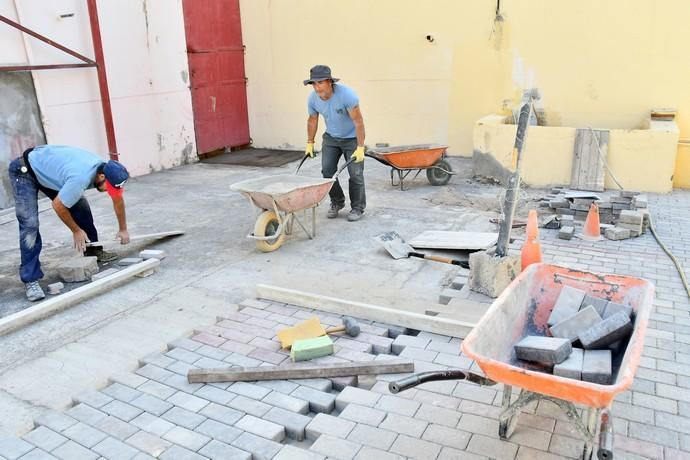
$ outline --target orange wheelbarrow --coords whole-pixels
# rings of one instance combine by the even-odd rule
[[[454,173],[449,163],[445,158],[445,153],[448,147],[444,145],[430,144],[420,144],[418,145],[407,145],[373,149],[366,152],[366,156],[370,157],[385,165],[390,166],[391,183],[394,187],[399,185],[401,190],[404,190],[404,181],[410,173],[416,171],[413,180],[420,174],[422,170],[426,170],[427,179],[433,185],[439,186],[447,184]],[[394,175],[397,171],[398,183],[395,182]]]
[[[414,374],[389,385],[390,392],[396,393],[428,381],[463,379],[482,385],[503,384],[502,412],[499,417],[499,437],[504,440],[509,438],[516,426],[522,408],[535,401],[548,400],[560,407],[574,424],[585,442],[581,459],[592,459],[595,440],[599,434],[597,457],[601,460],[613,458],[613,425],[610,408],[615,396],[631,387],[639,363],[653,301],[654,287],[649,281],[632,277],[595,274],[542,263],[531,265],[516,278],[496,300],[462,343],[463,353],[476,362],[485,375],[465,370],[452,370]],[[561,377],[540,371],[528,363],[518,360],[513,349],[514,344],[527,335],[548,335],[547,320],[563,285],[570,285],[597,297],[632,306],[634,329],[625,349],[613,353],[613,383],[609,385],[598,384]],[[576,407],[576,402],[587,407],[586,416],[581,416]],[[517,398],[511,402],[512,386],[521,389]]]

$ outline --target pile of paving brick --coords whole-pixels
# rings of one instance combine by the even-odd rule
[[[621,190],[618,195],[601,201],[595,193],[590,196],[582,192],[575,192],[559,187],[551,188],[551,193],[543,198],[539,203],[540,207],[555,212],[542,222],[544,228],[560,229],[559,238],[564,239],[571,239],[574,233],[575,221],[584,221],[593,203],[598,207],[601,230],[605,237],[612,240],[621,240],[639,236],[645,232],[649,226],[649,214],[647,196],[635,191]]]
[[[558,376],[602,384],[610,384],[614,380],[613,365],[625,351],[633,328],[632,307],[592,296],[581,290],[565,285],[561,291],[547,322],[551,336],[527,336],[516,344],[514,348],[518,359],[540,364],[540,369]]]

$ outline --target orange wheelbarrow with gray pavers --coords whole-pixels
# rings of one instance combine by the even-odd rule
[[[257,248],[264,252],[275,251],[284,243],[286,236],[292,233],[293,224],[295,220],[309,238],[313,239],[316,235],[316,218],[315,209],[328,193],[338,176],[353,160],[344,163],[332,178],[313,178],[296,175],[305,160],[305,155],[294,174],[289,174],[266,176],[235,183],[229,187],[233,190],[238,191],[248,198],[249,202],[261,210],[256,220],[253,232],[246,236],[250,239],[255,240]],[[305,218],[308,209],[312,210],[312,219],[311,231],[307,229],[297,216],[298,212],[302,211]]]
[[[476,362],[485,376],[466,370],[451,370],[416,374],[390,384],[390,391],[396,393],[428,381],[462,379],[482,385],[503,384],[502,412],[499,418],[499,437],[504,440],[510,437],[516,425],[522,408],[535,401],[549,400],[562,409],[584,440],[583,459],[592,458],[597,435],[599,439],[597,455],[600,460],[613,458],[613,424],[610,413],[611,405],[616,395],[630,388],[639,363],[653,301],[654,287],[649,281],[626,276],[594,274],[558,266],[539,263],[531,265],[516,278],[496,300],[462,343],[462,351]],[[517,359],[513,346],[524,337],[530,335],[547,335],[547,321],[561,289],[565,284],[582,290],[593,296],[631,306],[633,311],[633,331],[625,348],[613,356],[611,385],[603,385],[561,377],[536,370],[528,363]],[[574,404],[583,404],[587,409],[585,417],[581,415]],[[513,385],[521,390],[516,400],[511,400]]]
[[[446,185],[454,173],[449,163],[445,159],[445,153],[448,147],[444,145],[432,144],[419,144],[417,145],[406,145],[372,149],[366,152],[366,156],[374,159],[383,164],[391,167],[391,183],[394,187],[399,185],[401,190],[404,190],[404,181],[412,171],[416,171],[415,178],[420,174],[422,170],[426,170],[427,178],[432,185]],[[398,183],[396,184],[394,175],[396,171],[398,176]]]

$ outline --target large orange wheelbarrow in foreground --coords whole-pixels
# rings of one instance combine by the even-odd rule
[[[404,190],[404,181],[412,171],[416,171],[415,178],[420,174],[422,170],[426,170],[427,178],[432,185],[446,185],[454,173],[449,163],[444,159],[447,146],[434,144],[420,144],[418,145],[405,145],[367,150],[366,155],[390,167],[391,183],[394,187],[399,185],[401,190]],[[397,185],[394,176],[397,171],[398,181]]]
[[[632,277],[594,274],[546,264],[532,264],[514,280],[496,300],[462,343],[462,351],[479,365],[485,376],[465,370],[451,370],[416,374],[390,384],[390,391],[395,393],[428,381],[462,379],[483,385],[503,384],[502,412],[499,418],[499,437],[508,440],[516,426],[521,409],[534,401],[548,400],[562,408],[584,439],[583,459],[591,459],[596,438],[599,433],[598,459],[613,459],[613,425],[610,415],[610,408],[615,396],[631,387],[640,360],[649,317],[652,308],[654,288],[650,282]],[[633,310],[633,332],[625,349],[613,354],[613,384],[605,385],[565,378],[539,371],[537,367],[517,359],[512,346],[527,335],[548,335],[547,320],[563,285],[569,285],[583,290],[593,295],[631,306]],[[584,417],[579,414],[575,403],[585,405],[588,413]],[[520,388],[518,398],[511,402],[512,386]]]
[[[268,176],[243,181],[231,185],[231,189],[242,193],[253,205],[261,210],[256,220],[253,233],[247,234],[247,238],[255,240],[257,248],[263,252],[275,251],[284,243],[286,236],[292,234],[293,224],[295,220],[309,238],[313,239],[316,235],[316,218],[315,209],[328,193],[338,176],[353,159],[343,164],[332,178],[311,178],[296,175],[307,156],[304,156],[294,175],[288,174]],[[307,209],[311,209],[311,230],[307,229],[297,216],[298,212],[302,211],[306,220]]]

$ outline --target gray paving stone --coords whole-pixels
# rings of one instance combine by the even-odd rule
[[[256,383],[259,385],[265,387],[284,394],[288,395],[294,391],[299,385],[296,383],[284,380],[273,380],[271,381],[260,381]]]
[[[413,399],[422,403],[449,409],[458,409],[462,399],[447,395],[452,393],[456,386],[451,388],[449,393],[445,394],[445,391],[443,394],[433,391],[429,391],[422,389],[418,389],[416,393],[413,394]]]
[[[357,424],[347,437],[348,440],[357,443],[385,450],[390,448],[397,436],[397,433],[364,424]]]
[[[432,339],[427,346],[426,349],[429,350],[452,355],[460,355],[460,344],[456,341],[451,341],[448,337],[448,341],[437,339]]]
[[[273,441],[280,442],[285,438],[285,430],[283,426],[251,415],[246,415],[235,424],[238,429],[260,436]]]
[[[212,347],[207,345],[203,345],[198,348],[195,352],[203,356],[204,357],[220,361],[222,361],[229,356],[230,352],[214,347]]]
[[[354,422],[336,417],[327,414],[319,413],[314,417],[305,430],[306,437],[309,439],[315,439],[319,436],[325,434],[340,438],[345,439],[355,426]]]
[[[199,368],[209,369],[224,368],[228,368],[226,362],[220,360],[207,357],[203,357],[193,364]]]
[[[378,449],[372,448],[367,446],[363,446],[354,458],[354,460],[405,460],[406,457],[401,456],[388,452]],[[455,457],[454,460],[458,460],[459,457]]]
[[[3,456],[9,460],[14,460],[27,453],[33,449],[35,446],[21,439],[13,437],[0,437],[0,451]]]
[[[142,395],[131,401],[131,405],[138,408],[150,413],[158,416],[164,413],[174,406],[173,405],[161,399],[151,395],[147,394],[142,394]]]
[[[200,414],[206,417],[228,425],[234,425],[244,415],[242,411],[240,411],[214,403],[213,402],[200,411]]]
[[[307,401],[312,412],[323,413],[328,413],[332,412],[335,406],[335,402],[336,396],[333,394],[320,391],[304,386],[300,386],[292,392],[291,396]]]
[[[435,459],[441,451],[441,446],[437,444],[401,434],[396,439],[390,450],[392,452],[412,458],[417,459]]]
[[[144,412],[140,415],[131,421],[131,424],[145,431],[160,436],[164,435],[176,425],[159,417],[157,417],[149,413]]]
[[[341,393],[337,395],[335,403],[338,410],[343,410],[348,403],[355,403],[359,405],[370,407],[374,407],[381,395],[374,392],[354,387],[346,387]]]
[[[334,459],[345,460],[353,459],[361,447],[359,444],[327,435],[322,435],[314,442],[310,448],[310,450],[327,456]]]
[[[170,442],[166,441],[155,435],[144,431],[139,431],[129,438],[126,442],[137,449],[154,457],[160,456],[167,448],[171,446]]]
[[[363,332],[358,335],[359,336],[352,338],[357,341],[358,341],[372,345],[372,352],[375,354],[390,354],[392,346],[393,339],[387,337],[383,337],[379,335],[375,335]]]
[[[242,434],[241,430],[217,421],[208,419],[194,429],[195,432],[201,433],[227,444],[230,444]]]
[[[232,444],[233,446],[245,451],[252,453],[253,460],[271,460],[281,449],[283,445],[249,433],[242,433]]]
[[[164,452],[159,458],[162,460],[208,460],[208,458],[204,456],[195,453],[181,446],[174,445]]]
[[[330,392],[332,389],[332,383],[329,379],[321,378],[316,378],[312,379],[300,379],[290,380],[291,383],[296,383],[300,386],[305,386],[319,391],[326,392]]]
[[[375,405],[374,408],[389,412],[407,416],[411,416],[415,414],[419,408],[421,404],[416,401],[409,400],[395,396],[383,394],[379,399]]]
[[[234,398],[227,404],[229,407],[248,414],[260,417],[270,410],[271,406],[262,402],[239,395]]]
[[[175,373],[186,377],[189,371],[193,369],[197,369],[198,367],[194,365],[181,361],[175,361],[166,368]]]
[[[469,368],[473,362],[469,358],[455,354],[442,353],[438,353],[437,357],[432,362],[446,366],[457,368]]]
[[[348,386],[352,386],[357,387],[359,383],[358,376],[348,376],[344,377],[333,377],[328,379],[332,382],[333,388],[336,391],[341,391]]]
[[[133,458],[138,453],[137,449],[130,446],[121,441],[111,437],[108,437],[91,448],[92,450],[109,459],[128,460]]]
[[[198,453],[212,459],[235,460],[251,460],[252,456],[250,453],[216,440],[212,440],[202,448]]]
[[[413,418],[395,414],[388,414],[387,418],[378,426],[380,428],[418,438],[423,434],[428,425],[428,422],[422,420],[418,420]]]
[[[257,347],[238,341],[232,340],[228,340],[220,346],[224,351],[238,353],[238,354],[247,355]]]
[[[265,414],[263,418],[268,421],[273,422],[283,427],[287,436],[298,441],[301,441],[305,439],[305,431],[306,427],[312,420],[310,417],[297,413],[279,408],[280,407],[274,407]]]
[[[290,445],[285,445],[281,450],[272,460],[324,460],[326,457],[317,453],[298,448]]]
[[[20,460],[58,460],[54,456],[48,453],[41,449],[37,448],[28,453],[21,457]]]
[[[143,376],[130,372],[121,372],[112,376],[108,379],[110,383],[118,383],[134,389],[151,380]]]
[[[337,351],[339,348],[362,353],[373,353],[373,345],[369,343],[362,342],[348,338],[344,337],[338,337],[334,342]]]
[[[49,452],[67,441],[67,438],[56,432],[44,426],[39,426],[39,427],[22,436],[24,440],[44,450]]]
[[[424,432],[421,439],[445,446],[446,446],[463,450],[467,447],[472,434],[463,431],[435,424],[430,424]]]
[[[366,424],[372,426],[377,426],[384,420],[387,415],[386,412],[368,407],[359,405],[354,403],[349,403],[339,415],[339,417],[358,423]]]
[[[296,398],[276,391],[271,391],[261,400],[267,404],[301,414],[306,414],[309,410],[309,403],[305,400]]]
[[[251,345],[255,347],[262,348],[271,351],[277,351],[281,349],[281,346],[279,342],[261,337],[256,337],[249,341],[248,345]],[[261,327],[265,327],[270,329],[272,326],[256,324]],[[274,325],[278,323],[270,322]]]
[[[256,367],[261,365],[262,361],[255,359],[236,353],[233,353],[224,359],[225,362],[236,366],[245,367]]]
[[[163,383],[169,378],[175,374],[152,364],[148,364],[138,369],[135,373],[143,377]]]
[[[210,385],[205,385],[197,390],[194,394],[198,397],[202,398],[209,401],[221,404],[227,404],[231,400],[236,397],[236,394],[227,391]]]
[[[152,353],[144,357],[139,360],[141,366],[142,365],[149,364],[153,364],[162,368],[166,368],[175,362],[175,360],[159,352],[157,353]]]
[[[174,360],[182,361],[187,363],[192,364],[198,360],[203,356],[187,349],[179,347],[170,350],[165,353],[166,356]]]
[[[104,412],[110,415],[115,416],[119,418],[124,421],[130,421],[143,411],[131,405],[118,400],[114,400],[101,408]]]
[[[496,439],[478,434],[474,434],[470,440],[467,449],[468,451],[500,460],[514,459],[518,449],[518,446],[508,441],[499,441]]]
[[[161,416],[164,419],[172,423],[189,429],[193,429],[204,421],[207,417],[178,407],[174,407]]]
[[[248,397],[253,399],[260,400],[270,393],[270,390],[262,386],[251,383],[245,382],[235,382],[227,389],[230,391],[237,394]]]
[[[83,403],[88,405],[94,408],[99,408],[112,401],[114,399],[109,396],[98,391],[89,391],[91,392],[86,392],[76,397],[71,398],[75,404]]]
[[[121,440],[125,440],[137,431],[138,431],[137,427],[112,416],[108,416],[98,421],[94,426],[94,427],[115,438]]]
[[[405,347],[409,346],[418,348],[425,349],[431,341],[431,339],[426,337],[418,337],[407,335],[398,335],[393,342],[391,346],[391,353],[396,355],[400,354]]]
[[[447,409],[429,404],[422,404],[419,409],[414,415],[415,420],[416,419],[422,420],[449,427],[456,427],[459,421],[461,415],[458,411]]]
[[[210,437],[182,427],[176,426],[165,434],[163,435],[163,439],[167,440],[193,451],[197,451],[211,440]]]
[[[143,393],[149,394],[164,400],[176,392],[177,390],[167,385],[151,380],[147,380],[144,384],[140,385],[137,389]]]
[[[54,456],[62,460],[95,460],[99,458],[99,455],[77,443],[71,440],[55,449],[52,453]]]
[[[193,412],[197,412],[204,408],[205,406],[209,404],[209,401],[192,395],[183,391],[179,391],[168,398],[166,402],[174,404],[174,405]]]
[[[37,418],[34,422],[36,426],[44,426],[53,430],[53,431],[60,432],[78,422],[77,420],[63,413],[51,410]]]
[[[63,435],[78,443],[83,446],[90,448],[100,442],[107,437],[107,434],[99,430],[80,422],[63,431]]]
[[[438,354],[439,353],[431,350],[417,348],[409,346],[407,346],[400,352],[399,357],[402,358],[417,360],[430,362],[434,362],[434,361]]]
[[[66,414],[77,420],[81,421],[87,424],[92,425],[96,424],[100,420],[108,416],[104,413],[87,405],[83,404],[79,404],[66,411]]]
[[[199,348],[202,344],[199,343],[188,338],[180,338],[168,343],[168,348],[171,349],[180,348],[188,350],[193,351]]]

